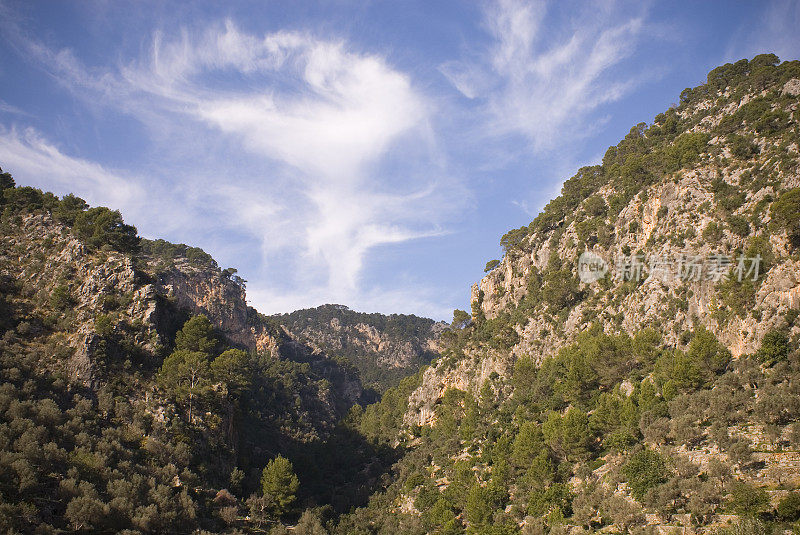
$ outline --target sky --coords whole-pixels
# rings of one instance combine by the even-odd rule
[[[676,102],[683,88],[699,85],[714,66],[772,51],[783,60],[800,59],[800,1],[685,2],[366,1],[218,2],[0,0],[0,166],[19,183],[62,194],[73,193],[93,204],[116,208],[143,236],[201,247],[247,280],[248,302],[266,315],[335,302],[366,312],[411,313],[449,321],[454,308],[469,309],[470,286],[482,277],[485,262],[503,255],[498,241],[506,231],[528,224],[580,166],[594,164],[637,123],[647,122]]]

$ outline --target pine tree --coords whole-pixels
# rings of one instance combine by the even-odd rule
[[[296,494],[299,488],[299,481],[293,470],[293,464],[287,459],[279,455],[269,462],[263,470],[262,475],[261,482],[263,494],[271,497],[272,501],[271,508],[275,517],[278,518],[290,511],[292,505],[296,499]]]

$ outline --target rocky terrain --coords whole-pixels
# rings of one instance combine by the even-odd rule
[[[504,256],[487,264],[487,275],[472,288],[471,311],[456,310],[450,327],[413,316],[361,314],[336,304],[268,317],[246,306],[244,281],[197,248],[141,239],[117,212],[15,185],[9,174],[0,173],[0,333],[0,526],[8,532],[208,532],[377,534],[714,533],[759,534],[800,531],[800,62],[765,55],[714,68],[703,85],[683,91],[678,105],[637,126],[596,165],[580,169],[534,221],[501,237]]]
[[[462,361],[446,380],[431,369],[426,375],[432,381],[464,388],[467,383],[478,389],[492,371],[503,374],[514,359],[523,355],[539,361],[569,343],[593,323],[600,323],[606,333],[623,331],[632,335],[646,327],[670,325],[663,333],[665,345],[685,348],[680,335],[698,323],[711,330],[736,356],[756,352],[766,332],[786,326],[786,313],[800,308],[800,262],[793,253],[792,233],[775,233],[769,207],[779,192],[800,187],[795,119],[800,91],[800,80],[794,77],[779,85],[737,95],[731,86],[658,116],[653,126],[637,125],[619,147],[664,127],[666,121],[679,121],[684,129],[674,137],[701,134],[706,141],[693,157],[692,165],[665,174],[630,198],[622,200],[615,184],[588,185],[589,193],[577,203],[576,213],[540,231],[538,224],[548,211],[530,225],[503,237],[516,240],[506,248],[506,255],[472,290],[473,319],[504,320],[514,330],[513,341],[499,359],[490,354],[473,373]],[[715,254],[727,255],[734,263],[749,246],[754,255],[763,252],[762,272],[755,287],[741,290],[751,295],[730,296],[728,286],[715,280],[686,281],[676,277],[649,276],[648,261],[654,257],[677,259],[686,253],[706,259]],[[720,134],[719,123],[756,99],[770,96],[777,101],[769,107],[771,113],[785,114],[783,129],[790,133],[775,139],[774,133],[750,130],[746,121],[741,127],[753,152],[746,157],[734,156],[728,142],[738,138],[736,133]],[[612,269],[616,260],[638,254],[646,266],[640,281],[626,281],[611,274],[601,282],[588,284],[577,280],[577,259],[585,249],[599,254]],[[560,277],[569,288],[555,288],[552,294],[532,303],[531,288],[549,274]],[[602,173],[618,148],[612,147],[599,168],[585,168],[565,185],[565,193],[573,181],[586,181],[587,174]],[[800,324],[791,324],[788,333],[794,339],[800,332]]]
[[[3,530],[98,529],[133,527],[144,532],[161,532],[178,521],[217,530],[226,525],[218,515],[218,503],[207,501],[220,491],[242,507],[269,460],[284,455],[292,459],[304,482],[301,499],[343,507],[362,502],[394,454],[379,451],[338,425],[354,406],[375,400],[376,392],[363,386],[358,369],[340,355],[335,358],[318,345],[311,346],[274,320],[245,305],[245,282],[198,248],[139,238],[116,211],[90,207],[72,195],[60,199],[30,187],[16,187],[10,175],[2,172],[0,259],[0,390],[0,471],[2,475],[0,521]],[[403,377],[418,359],[431,359],[432,353],[421,354],[433,336],[433,321],[414,317],[424,332],[404,340],[403,319],[373,314],[346,339],[350,346],[369,349],[360,359],[396,358],[383,352],[395,349],[408,360],[398,364]],[[260,497],[252,503],[254,517],[266,522],[269,508]],[[123,497],[123,481],[140,481],[140,495]],[[172,488],[181,498],[170,506],[153,497]],[[305,334],[326,331],[328,323],[316,331],[312,322],[305,325]],[[230,523],[249,525],[231,512]],[[64,478],[80,486],[65,490]],[[394,329],[391,333],[379,327],[383,320]],[[49,448],[46,462],[39,455],[45,445]],[[27,505],[42,501],[58,506]],[[44,461],[53,468],[39,471]],[[126,506],[110,505],[123,498]]]
[[[437,356],[437,341],[439,336],[448,326],[444,323],[414,316],[396,314],[388,316],[355,312],[342,305],[325,305],[314,309],[305,309],[286,314],[273,316],[274,321],[280,324],[291,336],[319,352],[346,359],[358,369],[364,382],[380,391],[395,385],[404,377],[415,373]]]
[[[522,533],[644,530],[656,532],[735,529],[764,533],[770,523],[795,517],[785,512],[797,497],[800,456],[800,390],[798,342],[800,338],[800,226],[800,64],[765,55],[713,69],[706,84],[683,91],[679,105],[636,127],[616,146],[609,148],[600,165],[581,168],[531,225],[510,231],[501,240],[506,255],[487,264],[487,275],[472,288],[471,312],[456,311],[453,330],[441,338],[442,357],[397,393],[408,401],[401,415],[396,402],[366,412],[362,430],[412,448],[399,470],[401,480],[363,514],[389,507],[396,514],[382,517],[380,532],[419,532]],[[605,276],[586,282],[579,277],[579,257],[587,251],[604,264]],[[376,425],[385,415],[394,415],[393,426]]]

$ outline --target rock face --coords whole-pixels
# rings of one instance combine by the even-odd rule
[[[447,326],[443,323],[415,316],[394,314],[389,316],[355,312],[342,305],[325,305],[312,309],[299,310],[292,313],[273,316],[273,320],[283,326],[291,336],[312,348],[316,352],[346,359],[358,369],[364,382],[381,390],[396,383],[400,378],[414,373],[437,356],[437,341],[440,334]]]
[[[681,93],[681,104],[657,116],[652,125],[640,124],[606,153],[601,164],[580,169],[531,224],[503,235],[504,258],[487,263],[488,274],[472,287],[471,314],[457,311],[460,324],[441,336],[440,358],[403,392],[408,401],[396,439],[413,451],[397,465],[400,478],[391,495],[398,511],[427,518],[416,498],[434,503],[437,489],[471,532],[506,521],[510,531],[584,533],[660,532],[711,533],[726,523],[739,523],[748,512],[742,501],[757,500],[765,518],[791,492],[797,492],[800,455],[800,156],[800,61],[779,63],[775,56],[765,55],[716,68],[708,76],[708,83]],[[472,505],[500,496],[483,518]],[[386,414],[368,414],[371,427]],[[743,530],[746,521],[729,531]]]
[[[106,358],[129,358],[133,347],[156,368],[183,322],[193,315],[205,314],[220,333],[232,344],[274,359],[288,359],[306,363],[330,384],[328,391],[316,393],[320,399],[314,402],[330,421],[336,421],[355,403],[362,402],[364,393],[358,376],[344,370],[329,360],[326,354],[295,339],[275,323],[246,305],[244,283],[219,268],[209,257],[201,262],[179,252],[168,259],[153,253],[146,242],[142,252],[132,255],[110,250],[90,251],[64,226],[45,213],[21,215],[16,227],[4,233],[0,250],[0,277],[22,286],[24,295],[29,296],[31,330],[48,322],[57,322],[61,349],[54,351],[50,363],[53,369],[91,388],[96,388],[102,380],[98,369]]]
[[[142,240],[142,251],[133,255],[110,250],[89,250],[69,229],[45,212],[19,216],[18,225],[3,234],[0,276],[23,286],[35,311],[30,322],[34,330],[44,321],[58,321],[64,347],[49,359],[53,368],[93,389],[102,382],[98,367],[105,358],[128,358],[129,348],[135,347],[157,367],[186,318],[203,313],[231,344],[276,359],[286,359],[309,364],[311,371],[329,380],[330,390],[317,393],[331,423],[339,419],[353,404],[374,399],[374,392],[365,394],[362,381],[379,392],[436,358],[436,340],[446,325],[415,316],[363,314],[335,305],[267,318],[246,304],[245,283],[228,270],[221,270],[213,259],[198,249],[156,241]]]
[[[126,318],[120,328],[128,329],[132,341],[148,351],[156,352],[164,340],[157,329],[158,301],[154,285],[145,283],[134,268],[130,257],[113,251],[88,254],[82,243],[47,214],[30,214],[19,217],[19,225],[11,232],[5,233],[0,254],[2,258],[2,276],[16,280],[33,304],[48,312],[66,311],[62,321],[68,334],[66,342],[74,351],[63,365],[72,377],[87,385],[95,385],[96,377],[92,356],[99,348],[100,339],[94,324],[101,315],[116,314]],[[43,316],[32,309],[29,322],[54,321],[56,316]]]
[[[564,186],[563,199],[571,195],[570,181],[578,191],[574,210],[550,222],[547,211],[528,227],[509,232],[504,258],[471,289],[473,318],[505,323],[515,333],[515,342],[501,355],[490,358],[506,362],[490,366],[502,375],[521,355],[541,361],[571,342],[592,323],[600,323],[606,333],[623,331],[632,334],[651,325],[661,329],[668,346],[682,348],[681,334],[701,324],[713,332],[736,357],[756,351],[766,332],[786,326],[785,316],[800,307],[800,264],[789,237],[771,221],[769,206],[782,191],[800,187],[799,150],[795,139],[776,140],[769,131],[726,119],[751,114],[752,106],[764,106],[791,124],[797,124],[800,79],[794,78],[776,86],[745,93],[728,88],[658,117],[650,131],[638,124],[618,147],[610,148],[602,166],[584,168]],[[680,138],[702,140],[690,164],[677,164],[653,180],[651,175],[633,196],[614,183],[591,185],[595,174],[620,173],[620,168],[605,164],[655,130],[680,124],[685,130],[663,151],[669,154]],[[425,374],[425,382],[412,397],[407,422],[426,422],[425,412],[449,384],[467,384],[476,393],[484,380],[484,356],[477,350],[467,350],[467,361],[454,368],[441,364]],[[667,259],[672,270],[683,259],[696,256],[706,262],[715,255],[724,255],[732,262],[720,281],[703,275],[696,282],[650,274],[651,262]],[[588,249],[604,259],[611,273],[603,282],[584,283],[577,279],[579,255]],[[737,261],[748,252],[761,255],[761,273],[747,297],[734,280]],[[620,277],[620,258],[628,262],[636,255],[644,265],[640,281],[627,281]],[[789,329],[789,337],[800,336],[800,322]]]
[[[267,352],[277,357],[280,334],[264,322],[253,308],[246,305],[244,285],[235,281],[216,266],[198,266],[185,259],[177,259],[168,269],[155,270],[157,261],[148,257],[148,267],[153,269],[154,286],[159,294],[174,302],[178,308],[188,310],[192,315],[205,314],[219,329],[224,336],[233,343],[248,349],[260,352]]]

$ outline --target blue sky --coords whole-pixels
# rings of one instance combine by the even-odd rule
[[[650,120],[677,100],[682,89],[702,83],[711,67],[768,51],[787,59],[800,59],[800,3],[796,2],[349,2],[296,2],[0,1],[0,165],[21,184],[82,196],[92,204],[118,208],[143,236],[200,246],[248,280],[248,301],[265,314],[334,302],[365,311],[414,313],[448,320],[454,308],[468,308],[470,285],[482,277],[485,261],[500,257],[499,238],[507,230],[528,224],[578,167],[594,163],[636,123]]]

